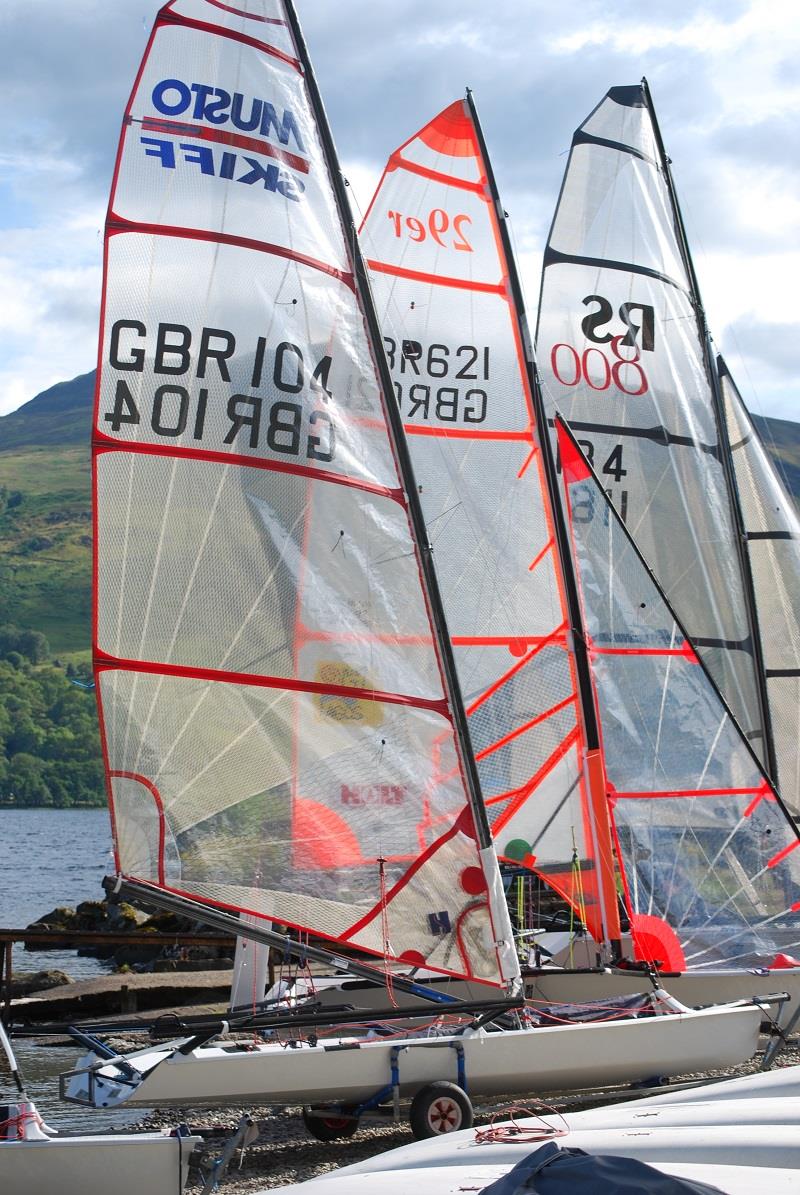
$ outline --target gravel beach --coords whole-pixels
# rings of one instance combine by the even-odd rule
[[[230,1195],[248,1195],[300,1182],[411,1142],[413,1138],[405,1118],[397,1124],[365,1120],[357,1135],[348,1140],[326,1143],[311,1139],[300,1118],[300,1109],[259,1107],[246,1110],[259,1125],[259,1137],[245,1152],[241,1164],[235,1158],[219,1190]],[[216,1125],[235,1126],[244,1110],[237,1108],[193,1109],[174,1109],[145,1116],[136,1127],[151,1131],[185,1122],[191,1126],[208,1127]],[[537,1110],[536,1099],[516,1096],[487,1107],[476,1108],[476,1123],[484,1123],[499,1111],[513,1103],[529,1105],[532,1113]],[[756,1073],[759,1068],[759,1058],[738,1067],[705,1075],[686,1075],[675,1081],[691,1082],[706,1077],[724,1078]],[[774,1068],[800,1064],[800,1041],[795,1040],[781,1051]],[[552,1097],[545,1106],[562,1110],[576,1111],[591,1104],[576,1105],[567,1098]],[[194,1171],[187,1187],[188,1192],[200,1190],[202,1182]],[[212,1156],[221,1150],[221,1144],[211,1144],[208,1149]]]

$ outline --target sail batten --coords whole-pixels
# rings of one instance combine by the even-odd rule
[[[135,880],[342,942],[371,954],[505,986],[515,981],[507,911],[497,898],[497,876],[459,727],[461,695],[453,685],[414,501],[414,486],[395,432],[360,261],[338,182],[338,165],[294,12],[285,0],[247,0],[241,9],[205,0],[171,0],[157,18],[124,120],[106,230],[102,328],[93,443],[95,501],[94,660],[118,871]]]

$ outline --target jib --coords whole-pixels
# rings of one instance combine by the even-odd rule
[[[652,306],[640,303],[624,302],[619,307],[618,316],[626,329],[625,335],[617,338],[618,344],[650,352],[654,351],[654,310]],[[603,296],[591,295],[582,299],[583,305],[596,304],[596,308],[581,321],[581,328],[586,338],[598,344],[609,343],[616,338],[610,330],[602,334],[597,330],[604,327],[614,318],[613,305]],[[638,312],[638,323],[634,314]]]

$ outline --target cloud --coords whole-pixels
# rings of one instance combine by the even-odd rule
[[[800,31],[795,0],[661,0],[633,9],[627,0],[584,0],[579,9],[545,0],[505,0],[500,8],[475,0],[397,0],[392,6],[364,0],[298,0],[301,20],[340,153],[363,211],[389,153],[469,86],[473,87],[504,203],[511,214],[531,309],[535,307],[541,252],[557,197],[572,133],[610,86],[649,77],[696,254],[707,251],[700,278],[712,326],[730,323],[728,289],[746,288],[743,301],[766,323],[775,283],[766,274],[798,233],[796,133],[792,149],[793,114],[800,106]],[[0,278],[0,322],[5,351],[0,378],[0,409],[33,395],[41,385],[93,367],[99,292],[99,239],[122,115],[158,6],[156,0],[36,0],[4,0],[0,12],[4,65],[0,80],[0,220],[3,262]],[[724,264],[738,256],[741,267],[738,277]]]

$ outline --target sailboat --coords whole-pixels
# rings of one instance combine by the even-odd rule
[[[472,99],[452,105],[391,156],[362,228],[395,389],[431,536],[478,768],[498,853],[507,862],[525,865],[565,899],[589,928],[593,947],[584,968],[530,975],[528,992],[538,998],[589,1000],[636,990],[643,978],[593,969],[595,944],[605,942],[620,954],[615,879],[618,864],[637,958],[659,962],[686,1002],[710,1003],[785,986],[800,994],[800,973],[752,975],[797,941],[796,913],[789,898],[777,932],[759,863],[741,842],[750,834],[772,835],[786,847],[796,838],[780,808],[759,829],[718,786],[740,784],[731,771],[714,775],[722,754],[733,752],[720,728],[729,721],[724,705],[687,699],[690,727],[665,714],[680,686],[676,667],[648,673],[637,692],[620,685],[615,707],[597,700],[600,648],[579,629],[597,615],[593,590],[584,609],[576,599],[572,546],[557,537],[560,496],[536,437],[537,381],[528,349],[524,311],[499,199],[485,188],[488,167]],[[644,184],[641,152],[625,154],[599,133],[598,150],[584,125],[576,137],[562,197],[564,211],[587,236],[610,241],[620,215],[616,205]],[[701,948],[687,942],[676,891],[692,867],[713,932],[730,900],[734,870],[739,931]],[[643,860],[619,834],[614,812],[622,794],[635,787],[655,800],[648,808],[661,859],[651,864],[646,888],[638,877]],[[630,89],[614,89],[604,104],[617,114],[619,93],[629,104],[625,127],[631,144],[642,145],[653,118],[642,88],[636,104]],[[546,274],[539,322],[554,336],[560,309],[552,291],[567,284]],[[621,180],[599,171],[606,190],[594,183],[580,152],[616,155]],[[647,309],[643,318],[649,343],[657,328],[671,364],[688,336],[679,330],[677,350],[671,349],[671,315],[663,326]],[[666,457],[664,475],[649,496],[658,511],[658,489],[672,494],[690,467]],[[583,386],[568,413],[584,448],[594,452],[581,419],[586,388],[614,414],[610,399]],[[566,275],[600,269],[597,260],[575,263],[550,245],[546,262]],[[644,494],[624,490],[619,505],[631,528],[642,525]],[[795,558],[787,554],[781,596],[784,629],[791,620]],[[625,737],[618,731],[651,702],[662,721]],[[584,194],[570,188],[571,169],[590,200],[601,205],[602,230],[577,207]],[[627,458],[616,445],[597,463],[605,483],[615,461],[627,478]],[[743,764],[755,799],[763,785],[774,805],[777,795],[764,775]],[[699,747],[692,768],[674,769],[674,757],[688,750],[687,729]],[[618,362],[608,372],[625,392],[639,375]],[[620,598],[643,582],[628,570],[613,578]],[[635,785],[619,778],[630,755],[642,762]],[[573,510],[575,520],[609,519],[599,505]],[[663,380],[657,372],[643,390],[658,405]],[[628,287],[621,261],[607,266],[614,285]],[[647,248],[668,242],[667,232],[653,238],[649,226],[639,234]],[[548,355],[559,369],[567,344],[558,344]],[[666,808],[670,785],[688,801]],[[631,427],[632,453],[649,438]],[[622,218],[653,207],[640,198]],[[721,849],[707,851],[703,841],[716,832]],[[641,277],[655,287],[654,267],[646,266]],[[663,453],[673,441],[652,432]],[[640,423],[662,415],[637,410]],[[673,547],[660,545],[661,556],[670,561]],[[620,360],[632,352],[613,342]],[[785,1022],[794,1010],[790,1003],[779,1014]],[[776,499],[785,522],[789,503]],[[708,668],[715,653],[700,653]],[[623,309],[633,324],[633,302]],[[593,349],[582,349],[591,367]]]
[[[201,1138],[186,1131],[170,1133],[60,1133],[45,1124],[27,1092],[8,1035],[0,1021],[0,1050],[5,1056],[15,1085],[15,1100],[0,1105],[0,1170],[4,1195],[30,1195],[31,1191],[58,1191],[65,1195],[84,1195],[88,1191],[103,1190],[112,1174],[114,1190],[122,1195],[140,1195],[143,1188],[155,1195],[181,1195],[187,1182],[190,1156]]]
[[[446,1012],[470,1019],[456,1031],[401,1039],[305,1036],[286,1043],[208,1044],[208,1030],[121,1057],[96,1049],[62,1084],[68,1098],[100,1106],[306,1102],[319,1135],[350,1135],[365,1108],[413,1094],[412,1116],[429,1132],[444,1099],[458,1120],[469,1112],[463,1088],[479,1093],[545,1087],[627,1081],[741,1060],[754,1051],[761,1011],[749,1004],[692,1012],[657,993],[657,1016],[593,1025],[488,1030],[485,1022],[521,1002],[519,965],[423,515],[330,133],[293,6],[281,0],[254,0],[244,9],[205,0],[172,0],[158,14],[125,117],[109,207],[95,426],[95,674],[116,850],[117,890],[372,977],[441,1005],[441,993],[392,973],[394,963],[484,984],[496,993],[494,1005],[474,1020],[475,1004],[447,1003]],[[293,944],[269,927],[276,922],[294,929]],[[350,949],[372,958],[371,966],[345,957]],[[304,940],[311,934],[328,941],[330,950]]]
[[[613,87],[576,131],[544,257],[537,338],[546,404],[550,414],[558,408],[566,416],[738,722],[788,807],[800,807],[798,744],[785,730],[777,741],[772,724],[777,705],[797,711],[796,688],[770,700],[765,681],[764,640],[775,632],[758,614],[753,575],[721,393],[701,297],[668,160],[646,80],[637,86]],[[764,458],[760,468],[774,485],[774,471]]]

